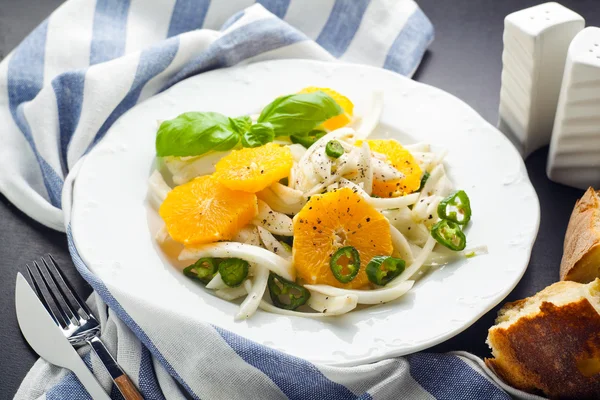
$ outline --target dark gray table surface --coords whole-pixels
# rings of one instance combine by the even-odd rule
[[[503,20],[508,13],[544,2],[529,0],[419,0],[419,4],[436,27],[436,37],[415,77],[419,81],[441,88],[464,100],[492,124],[496,124],[500,84]],[[14,311],[14,285],[16,272],[26,263],[51,251],[65,268],[68,276],[83,295],[90,292],[89,286],[79,277],[70,263],[65,236],[40,225],[23,214],[0,194],[0,399],[12,398],[24,376],[37,358],[21,336]],[[541,149],[528,158],[526,162],[528,173],[540,199],[541,209],[541,224],[528,269],[521,281],[506,300],[511,301],[531,295],[557,280],[564,234],[573,205],[583,192],[548,181],[545,172],[547,149]],[[4,58],[29,32],[60,4],[61,0],[0,0],[0,59]],[[489,349],[485,343],[487,329],[493,324],[499,305],[462,333],[428,351],[466,350],[482,357],[489,356]],[[600,2],[596,0],[564,0],[563,4],[584,16],[587,25],[600,25]],[[498,218],[511,210],[498,210]]]

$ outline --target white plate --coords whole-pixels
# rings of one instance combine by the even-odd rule
[[[526,269],[539,223],[539,203],[520,156],[505,137],[463,102],[440,90],[380,69],[364,66],[295,60],[266,62],[206,73],[189,79],[134,108],[116,122],[104,139],[88,156],[83,164],[75,185],[72,227],[77,248],[88,265],[114,291],[124,291],[137,302],[150,303],[168,313],[178,313],[189,320],[206,321],[255,341],[313,362],[334,365],[355,365],[418,351],[439,343],[461,332],[503,299],[515,286]],[[471,198],[473,217],[468,233],[468,246],[488,245],[489,254],[449,265],[429,273],[404,297],[392,303],[357,310],[338,318],[315,320],[275,315],[261,311],[247,322],[233,322],[237,305],[221,300],[183,276],[155,244],[153,237],[159,216],[146,205],[147,179],[154,163],[154,139],[158,120],[170,119],[185,111],[216,111],[233,116],[254,112],[278,96],[295,92],[306,86],[332,87],[355,101],[357,116],[365,111],[373,90],[384,91],[385,105],[378,135],[393,137],[404,143],[423,141],[435,145],[435,149],[449,149],[446,164],[456,187],[466,190]],[[143,329],[145,324],[160,323],[157,317],[131,315]]]

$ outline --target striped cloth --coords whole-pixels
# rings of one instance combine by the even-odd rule
[[[468,354],[418,354],[356,367],[332,367],[316,365],[257,344],[217,327],[169,320],[169,315],[161,315],[162,326],[177,326],[176,330],[143,331],[128,313],[134,307],[149,307],[130,298],[126,310],[114,297],[127,298],[127,293],[113,293],[88,269],[79,256],[69,231],[70,192],[77,175],[77,162],[100,141],[113,123],[132,106],[188,77],[213,69],[276,58],[303,58],[364,63],[386,68],[408,76],[413,74],[434,34],[431,23],[412,0],[262,0],[253,5],[251,0],[69,0],[41,24],[0,65],[0,119],[5,123],[0,133],[0,191],[29,216],[54,229],[66,231],[75,266],[96,291],[88,301],[102,323],[102,338],[146,399],[363,399],[508,399],[507,388],[485,369],[481,361]],[[90,397],[72,373],[38,360],[20,387],[16,399],[84,399]],[[81,355],[113,399],[122,398],[95,356],[83,349]]]

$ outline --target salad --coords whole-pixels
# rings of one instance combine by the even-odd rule
[[[383,107],[383,94],[375,92],[369,112],[363,118],[355,117],[353,102],[333,89],[309,87],[295,93],[279,97],[263,108],[259,114],[233,117],[213,112],[189,112],[160,123],[156,137],[157,169],[149,179],[149,195],[164,223],[155,238],[161,244],[176,243],[180,246],[179,260],[190,262],[182,273],[212,291],[216,296],[229,301],[242,299],[235,319],[248,319],[259,309],[281,314],[317,318],[344,314],[363,304],[378,304],[393,301],[409,291],[425,267],[442,265],[462,257],[470,257],[486,251],[485,247],[467,249],[465,230],[471,219],[470,199],[463,190],[456,190],[445,171],[443,160],[445,153],[434,153],[428,143],[402,144],[393,139],[368,139],[377,126]]]

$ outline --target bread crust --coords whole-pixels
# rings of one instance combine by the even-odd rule
[[[564,242],[563,255],[560,268],[560,280],[571,280],[584,283],[590,282],[599,276],[600,268],[600,200],[599,193],[590,187],[585,193],[582,198],[577,201],[570,218]]]
[[[531,393],[542,393],[553,399],[600,399],[600,314],[585,296],[575,296],[572,301],[562,305],[556,305],[546,299],[551,295],[567,290],[578,290],[582,285],[570,282],[559,282],[547,288],[533,297],[505,305],[499,314],[498,322],[508,321],[506,315],[512,311],[519,311],[523,307],[533,302],[539,304],[539,311],[533,312],[515,319],[513,323],[502,328],[495,326],[489,329],[488,343],[493,349],[494,359],[485,359],[486,365],[494,371],[499,377],[512,386]],[[600,290],[600,280],[589,285],[595,285],[593,290]]]

